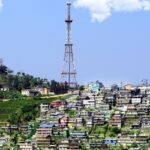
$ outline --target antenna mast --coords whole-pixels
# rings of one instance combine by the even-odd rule
[[[74,64],[73,46],[72,42],[71,41],[71,24],[73,21],[71,18],[71,13],[70,8],[71,10],[71,4],[70,0],[68,0],[67,3],[67,17],[65,21],[67,25],[67,39],[65,45],[64,61],[64,67],[62,73],[61,73],[63,81],[67,82],[69,87],[69,88],[73,88],[77,86],[76,77],[76,73],[77,75],[76,70]]]

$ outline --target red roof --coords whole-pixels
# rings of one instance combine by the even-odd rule
[[[58,101],[53,101],[51,104],[51,106],[55,108],[56,107],[58,107],[62,105],[64,103],[60,100],[56,100]]]

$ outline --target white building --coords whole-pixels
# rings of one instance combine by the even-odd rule
[[[26,90],[22,90],[21,93],[21,94],[25,96],[29,96],[33,97],[37,95],[39,92],[35,90],[29,89],[24,89]]]
[[[49,111],[50,107],[51,106],[46,104],[42,104],[41,103],[40,108],[41,113],[45,113]]]
[[[86,108],[95,108],[95,100],[94,99],[91,99],[87,100],[83,100],[83,104],[85,107]]]
[[[35,144],[29,143],[20,143],[19,146],[19,150],[35,150],[34,145]]]
[[[134,97],[132,98],[131,99],[131,103],[133,104],[137,104],[141,103],[141,99],[142,101],[141,97]]]

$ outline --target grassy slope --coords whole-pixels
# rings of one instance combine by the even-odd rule
[[[24,105],[29,104],[33,104],[33,105],[35,104],[40,105],[42,103],[49,103],[53,101],[53,100],[60,99],[64,99],[69,95],[63,95],[59,96],[56,96],[51,98],[47,98],[40,100],[26,99],[28,100],[13,100],[2,102],[4,101],[0,101],[0,122],[4,122],[8,120],[10,114],[14,113],[18,110]]]

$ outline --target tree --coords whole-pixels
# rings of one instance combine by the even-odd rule
[[[19,112],[15,113],[10,115],[8,120],[11,124],[16,125],[17,125],[18,131],[20,130],[21,118],[21,113]]]
[[[138,144],[134,143],[131,145],[131,148],[138,148]]]
[[[0,75],[4,75],[8,74],[9,70],[5,65],[0,65]]]
[[[80,92],[81,91],[84,91],[85,89],[85,87],[83,85],[79,87]]]

